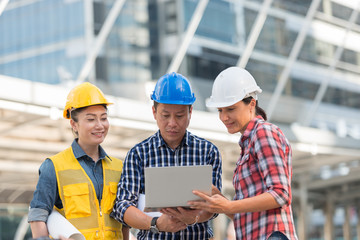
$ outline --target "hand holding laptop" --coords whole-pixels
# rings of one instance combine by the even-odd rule
[[[194,210],[186,208],[180,207],[176,207],[178,208],[165,208],[161,210],[161,213],[171,216],[174,218],[178,219],[182,222],[189,226],[189,225],[193,225],[197,223],[198,223],[201,212],[201,210]]]

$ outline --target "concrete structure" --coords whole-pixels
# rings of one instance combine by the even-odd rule
[[[72,139],[69,123],[61,118],[61,112],[67,92],[74,84],[86,80],[96,83],[116,104],[109,109],[112,127],[104,146],[110,154],[124,158],[128,149],[157,130],[151,114],[151,103],[148,98],[155,79],[168,71],[178,71],[190,79],[197,97],[190,130],[214,142],[221,150],[224,161],[224,192],[230,197],[232,193],[232,171],[240,150],[237,145],[239,136],[229,135],[217,118],[217,114],[205,108],[205,102],[210,93],[212,81],[221,70],[232,65],[246,67],[254,76],[264,91],[259,98],[260,105],[266,109],[271,121],[280,126],[291,142],[293,149],[293,202],[299,239],[349,239],[360,235],[359,209],[360,189],[360,44],[360,19],[358,15],[360,0],[316,0],[308,1],[258,0],[254,1],[236,0],[166,0],[98,1],[86,0],[42,1],[19,0],[0,2],[0,205],[3,210],[26,208],[31,199],[37,178],[37,170],[43,159],[67,147]],[[217,239],[224,239],[227,221],[222,215],[214,223]],[[26,224],[21,224],[16,239],[20,239]]]

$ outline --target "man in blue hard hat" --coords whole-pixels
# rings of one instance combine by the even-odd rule
[[[161,216],[149,216],[137,208],[140,195],[145,193],[144,168],[158,166],[212,165],[213,171],[213,180],[212,184],[221,190],[221,157],[218,148],[210,142],[191,133],[187,129],[190,122],[192,111],[192,105],[196,99],[189,82],[185,77],[177,73],[170,73],[161,77],[157,82],[151,97],[154,103],[152,107],[153,115],[159,128],[157,132],[148,138],[134,146],[128,153],[124,163],[123,172],[119,183],[116,201],[111,216],[123,224],[140,230],[137,236],[138,239],[207,239],[214,237],[208,221],[217,215],[204,211],[192,210],[180,207],[163,209]]]

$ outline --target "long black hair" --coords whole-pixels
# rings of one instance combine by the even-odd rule
[[[258,100],[256,100],[256,104],[255,108],[256,114],[257,115],[263,116],[262,117],[265,121],[267,120],[267,116],[265,111],[260,107],[258,105]],[[249,96],[251,97],[248,97],[242,100],[244,103],[248,105],[249,103],[250,105],[250,103],[253,98],[254,97]]]

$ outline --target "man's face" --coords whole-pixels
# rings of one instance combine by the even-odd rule
[[[157,124],[160,130],[161,135],[167,144],[173,149],[179,146],[185,134],[187,128],[190,122],[191,115],[192,111],[192,106],[190,109],[188,105],[185,105],[163,104],[159,103],[156,110],[153,105],[153,112],[154,118],[157,122]]]

